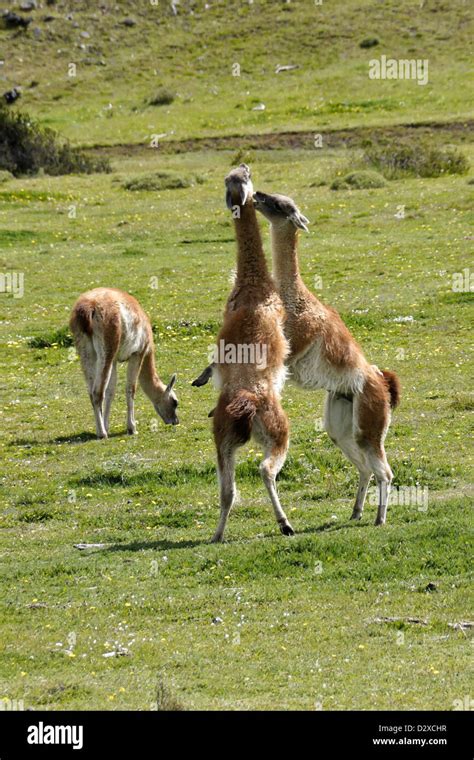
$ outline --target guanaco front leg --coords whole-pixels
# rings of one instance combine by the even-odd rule
[[[133,435],[136,433],[136,425],[134,411],[134,402],[137,386],[137,382],[144,356],[144,354],[133,354],[128,361],[126,393],[127,405],[127,430],[128,434]]]

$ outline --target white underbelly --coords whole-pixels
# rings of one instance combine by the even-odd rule
[[[304,355],[289,364],[290,379],[301,387],[308,389],[324,389],[345,394],[353,394],[362,390],[364,382],[364,375],[361,369],[347,368],[340,369],[333,366],[328,362],[321,350],[321,341],[317,340]]]
[[[126,305],[120,303],[120,308],[122,320],[122,338],[117,357],[120,362],[128,361],[132,354],[144,352],[147,342],[147,335],[144,326],[136,322],[136,315],[130,312]]]
[[[213,363],[212,374],[212,378],[213,384],[216,390],[220,391],[222,387],[223,383],[221,374],[218,365],[214,364]]]
[[[283,366],[275,371],[272,379],[273,391],[279,397],[282,391],[288,375],[288,370],[286,366]],[[219,391],[222,389],[223,381],[218,365],[214,364],[212,372],[212,380],[215,388]]]
[[[282,366],[282,367],[275,371],[273,379],[273,389],[278,398],[281,394],[287,378],[288,376],[288,370],[286,366]]]

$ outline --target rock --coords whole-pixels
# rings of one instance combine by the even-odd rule
[[[251,109],[254,111],[264,111],[266,108],[265,104],[261,103],[258,104]]]
[[[11,11],[5,11],[2,16],[3,26],[8,29],[20,28],[26,28],[31,23],[31,19],[25,18]]]
[[[88,39],[92,36],[86,31],[84,31],[80,33],[80,37],[84,39]]]
[[[38,7],[36,1],[37,0],[27,0],[29,1],[22,2],[19,7],[21,11],[26,12],[32,11],[36,9]]]
[[[366,622],[379,624],[388,623],[393,623],[400,622],[413,624],[424,625],[424,626],[428,625],[428,621],[419,618],[411,617],[405,617],[407,618],[399,617],[376,617]]]
[[[463,631],[468,630],[474,628],[474,622],[470,621],[461,621],[453,623],[448,623],[449,627],[454,629],[455,630],[459,630]]]
[[[33,34],[37,40],[38,39],[42,36],[42,31],[39,27],[35,27],[33,30]]]
[[[425,588],[426,593],[427,592],[430,592],[437,591],[437,586],[435,583],[431,582],[429,582]]]
[[[9,105],[13,103],[21,97],[21,93],[19,89],[17,88],[12,88],[11,90],[4,93],[3,97],[7,104],[9,104]]]
[[[119,646],[117,649],[109,652],[104,653],[102,656],[105,658],[116,657],[125,656],[129,656],[130,652],[127,648]]]
[[[132,27],[136,25],[137,22],[132,18],[126,18],[120,23],[123,25],[128,27]]]
[[[275,70],[275,73],[279,73],[292,70],[300,68],[299,67],[299,65],[294,64],[291,65],[278,65]]]

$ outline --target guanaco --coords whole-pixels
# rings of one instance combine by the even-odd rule
[[[167,386],[162,382],[156,370],[154,354],[155,350],[151,325],[147,315],[134,297],[122,291],[111,288],[98,288],[81,294],[74,306],[70,321],[70,326],[86,380],[95,418],[97,438],[108,438],[111,405],[115,393],[117,377],[117,362],[128,362],[126,391],[127,407],[127,433],[136,434],[136,423],[134,413],[134,401],[138,378],[145,393],[151,401],[156,411],[166,424],[176,425],[179,421],[176,412],[178,401],[173,389],[177,377],[174,373]]]
[[[252,437],[264,448],[264,458],[259,469],[270,497],[281,532],[289,537],[294,532],[281,506],[276,486],[276,477],[285,461],[288,447],[289,429],[287,418],[281,406],[280,395],[286,376],[285,363],[288,347],[283,331],[284,310],[273,281],[268,271],[253,201],[253,189],[249,167],[242,163],[225,178],[227,205],[232,211],[237,242],[237,270],[234,286],[226,305],[222,327],[217,338],[217,345],[232,349],[257,344],[264,348],[265,361],[256,362],[226,361],[227,352],[221,352],[212,366],[213,379],[220,393],[213,415],[213,429],[217,455],[217,468],[220,487],[220,519],[212,542],[222,542],[228,516],[236,497],[235,478],[235,451]],[[231,355],[239,357],[239,351],[230,351]]]
[[[387,370],[381,371],[374,365],[369,364],[361,349],[336,311],[320,302],[308,289],[300,276],[298,260],[298,229],[307,230],[308,219],[303,216],[292,199],[281,195],[255,192],[254,205],[271,223],[273,274],[286,311],[285,334],[292,349],[287,362],[292,380],[303,388],[327,390],[324,424],[327,433],[359,471],[359,485],[352,516],[356,520],[361,518],[369,482],[374,473],[378,489],[378,506],[376,525],[385,524],[390,485],[393,477],[386,455],[384,443],[391,419],[391,410],[400,403],[400,384],[396,373]]]

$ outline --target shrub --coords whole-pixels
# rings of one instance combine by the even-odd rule
[[[385,179],[378,173],[371,171],[354,171],[343,177],[337,178],[332,182],[331,187],[332,190],[365,189],[370,189],[384,187],[386,184]]]
[[[437,177],[447,174],[465,174],[469,169],[469,163],[465,155],[456,149],[450,148],[442,149],[420,139],[387,144],[383,143],[375,143],[367,147],[365,151],[365,158],[371,165],[375,167],[388,179],[395,179],[408,176],[421,177]]]
[[[378,45],[380,43],[379,42],[378,38],[373,37],[371,38],[366,38],[360,42],[359,47],[365,49],[367,49]]]
[[[73,339],[67,326],[63,327],[45,334],[32,337],[28,342],[28,346],[31,348],[49,348],[53,346],[68,347],[73,345]]]
[[[162,87],[148,100],[148,104],[154,106],[169,105],[175,100],[176,94],[168,88]]]
[[[0,104],[0,170],[6,170],[16,176],[37,174],[41,170],[50,175],[60,175],[74,173],[89,173],[105,171],[110,171],[109,163],[105,159],[94,160],[71,146],[68,141],[63,139],[54,131],[48,128],[43,128],[26,114],[8,109]]]
[[[203,181],[201,177],[194,176],[186,177],[170,172],[163,172],[163,171],[131,178],[123,181],[122,186],[124,189],[132,191],[156,191],[168,189],[175,189],[191,187],[195,184]]]
[[[0,184],[4,183],[14,178],[14,176],[10,171],[4,170],[0,170]]]
[[[160,675],[158,682],[156,696],[156,710],[159,711],[173,712],[178,711],[184,711],[185,709],[182,703],[178,700],[173,691],[166,683],[162,675]]]
[[[244,148],[239,148],[232,156],[230,162],[230,166],[234,167],[242,163],[251,164],[254,162],[254,154],[250,151]]]

